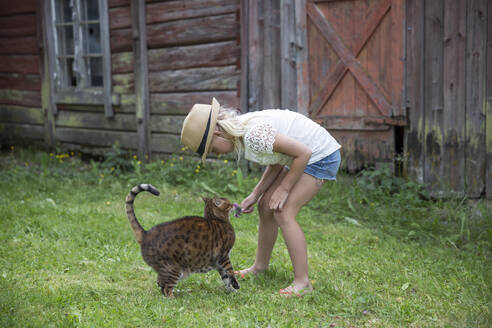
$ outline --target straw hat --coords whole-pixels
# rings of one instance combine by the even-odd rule
[[[181,143],[185,146],[198,153],[204,162],[209,149],[215,129],[220,106],[219,102],[213,97],[211,105],[203,104],[195,104],[190,111],[183,123],[181,134]]]

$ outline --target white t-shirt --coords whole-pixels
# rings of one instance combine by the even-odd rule
[[[246,124],[247,130],[243,138],[245,151],[244,155],[246,159],[256,162],[262,165],[271,165],[278,164],[290,166],[293,157],[280,153],[273,152],[273,144],[277,133],[287,136],[301,142],[311,149],[312,154],[308,164],[314,163],[326,157],[341,148],[340,144],[334,139],[328,131],[318,124],[305,116],[299,113],[288,110],[269,109],[261,111],[247,113],[237,117]]]

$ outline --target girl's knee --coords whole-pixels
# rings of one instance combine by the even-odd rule
[[[291,221],[295,221],[296,217],[296,215],[295,214],[288,210],[283,209],[282,211],[275,211],[273,214],[273,216],[278,225],[281,226],[284,224],[288,223]]]
[[[272,210],[269,207],[269,197],[267,200],[265,197],[261,197],[259,201],[258,202],[258,211],[262,214],[266,215],[271,214]]]

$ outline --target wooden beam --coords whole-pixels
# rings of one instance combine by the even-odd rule
[[[295,2],[296,47],[296,69],[297,91],[297,111],[302,114],[308,116],[309,98],[309,73],[308,60],[309,58],[308,53],[307,30],[306,0],[299,0]]]
[[[249,28],[249,8],[247,0],[241,0],[240,3],[240,68],[240,89],[239,93],[240,97],[240,103],[239,110],[243,113],[249,112],[249,104],[248,100],[249,96],[248,84],[249,70],[249,46],[248,48],[249,38],[248,34]]]
[[[139,158],[144,162],[148,162],[151,160],[150,127],[149,87],[148,65],[147,44],[146,13],[145,0],[131,0],[132,26],[134,57],[135,91],[137,100],[136,105],[137,133],[137,153]]]
[[[442,160],[443,177],[447,180],[445,188],[455,192],[463,193],[465,189],[464,173],[465,169],[464,161],[465,129],[465,93],[466,89],[465,80],[465,58],[466,44],[465,40],[466,30],[466,0],[448,0],[444,2],[444,53],[443,62],[444,66],[443,75],[443,117],[442,125],[443,129]]]
[[[486,135],[486,115],[487,101],[486,97],[487,69],[487,0],[467,1],[467,4],[467,46],[466,64],[467,78],[465,88],[466,88],[465,139],[465,172],[464,176],[465,182],[465,189],[467,196],[474,198],[480,197],[486,189],[487,182],[486,168],[487,168]],[[492,61],[489,61],[489,66],[492,65]]]
[[[424,183],[424,145],[425,141],[424,136],[425,111],[424,102],[424,11],[424,0],[407,0],[406,3],[406,66],[405,95],[409,116],[409,125],[406,137],[405,149],[408,154],[407,165],[407,170],[410,176],[414,178],[420,183]]]
[[[104,111],[106,117],[111,117],[114,115],[112,97],[112,70],[111,61],[110,38],[108,11],[109,13],[107,1],[99,1],[100,32],[101,43],[103,56],[102,59],[103,81],[103,89]]]
[[[296,31],[295,18],[295,5],[292,1],[286,0],[281,0],[280,3],[280,107],[298,111],[297,110],[296,67],[296,42],[295,35]]]
[[[55,117],[57,110],[55,99],[55,88],[54,84],[55,76],[54,72],[55,68],[54,41],[49,25],[53,20],[50,1],[45,0],[40,2],[38,13],[38,30],[40,31],[38,35],[39,40],[42,45],[40,60],[41,74],[42,78],[41,95],[41,102],[43,114],[45,119],[44,124],[44,134],[45,144],[52,149],[55,147],[55,135],[56,131],[55,126]]]
[[[486,73],[487,79],[486,90],[487,96],[486,123],[486,192],[486,196],[488,199],[492,199],[492,6],[488,0],[487,7],[487,62]]]

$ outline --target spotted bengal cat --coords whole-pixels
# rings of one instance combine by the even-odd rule
[[[241,287],[235,278],[233,269],[229,257],[229,253],[235,242],[235,232],[229,220],[229,214],[234,205],[225,198],[202,198],[205,203],[204,217],[196,216],[187,216],[157,225],[148,231],[144,230],[136,218],[133,205],[136,195],[143,191],[147,191],[157,196],[160,192],[150,184],[140,184],[132,188],[126,199],[126,212],[136,240],[141,245],[141,253],[145,262],[158,273],[157,283],[164,295],[172,298],[174,288],[179,280],[186,278],[190,273],[203,273],[217,268],[227,291],[235,291]]]

